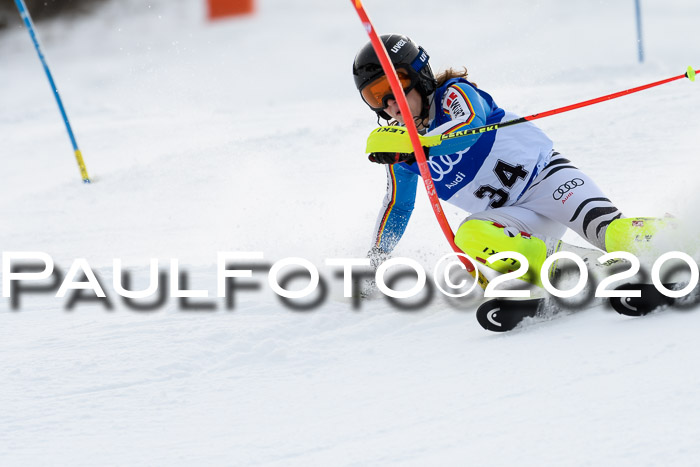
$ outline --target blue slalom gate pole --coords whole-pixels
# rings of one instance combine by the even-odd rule
[[[644,62],[644,55],[642,39],[642,34],[641,13],[640,0],[635,0],[636,19],[637,31],[638,56],[640,64]]]
[[[54,94],[58,106],[66,127],[75,155],[80,171],[83,183],[91,183],[82,155],[78,147],[77,142],[71,127],[64,107],[57,88],[45,58],[42,51],[30,16],[24,0],[14,0],[22,19],[27,28]]]

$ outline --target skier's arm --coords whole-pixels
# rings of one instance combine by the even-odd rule
[[[437,103],[435,111],[448,116],[450,120],[429,131],[425,136],[430,136],[451,133],[485,125],[490,111],[490,105],[472,86],[462,83],[456,83],[447,88],[441,103]],[[431,147],[429,152],[430,156],[452,154],[463,150],[471,146],[476,142],[480,134],[471,136],[445,140],[438,146]]]
[[[418,175],[397,164],[386,166],[387,174],[387,191],[376,223],[374,240],[372,250],[378,254],[388,255],[394,248],[404,233],[414,207],[417,187]]]

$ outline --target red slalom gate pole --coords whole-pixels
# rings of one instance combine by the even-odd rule
[[[444,234],[453,250],[457,253],[462,255],[465,253],[454,243],[454,234],[446,218],[436,191],[416,126],[413,118],[405,118],[405,125],[410,138],[418,165],[431,205]],[[412,116],[406,97],[393,65],[390,60],[387,52],[363,6],[361,0],[350,0],[354,7],[369,37],[386,75],[401,112],[405,116]],[[484,288],[488,285],[488,280],[464,257],[458,256],[468,272],[477,278],[480,285]]]

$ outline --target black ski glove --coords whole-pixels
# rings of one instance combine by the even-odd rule
[[[396,153],[382,152],[380,153],[373,153],[369,154],[368,159],[372,162],[382,164],[393,164],[397,163],[404,162],[410,165],[416,162],[415,153]],[[430,157],[429,156],[429,147],[423,147],[426,158]]]

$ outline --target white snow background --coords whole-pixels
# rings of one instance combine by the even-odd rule
[[[385,186],[384,168],[367,162],[363,144],[376,122],[353,88],[350,62],[367,37],[349,1],[259,0],[255,16],[207,23],[203,1],[112,1],[88,17],[39,23],[38,32],[94,183],[82,185],[65,130],[27,31],[18,27],[0,34],[0,246],[3,251],[44,251],[66,272],[75,258],[85,258],[101,278],[113,307],[79,301],[72,310],[52,294],[23,294],[19,310],[0,300],[0,465],[616,465],[697,465],[700,458],[700,313],[675,310],[638,319],[626,318],[603,306],[499,335],[482,330],[474,318],[475,298],[456,304],[437,297],[419,311],[398,311],[383,299],[366,302],[357,311],[338,298],[339,280],[323,264],[324,258],[365,256]],[[642,1],[646,62],[638,64],[633,0],[587,2],[454,0],[385,2],[367,0],[366,6],[380,33],[404,32],[426,48],[434,68],[467,65],[472,79],[506,108],[524,116],[683,73],[689,64],[700,69],[700,4],[695,0]],[[697,214],[700,159],[700,84],[683,80],[626,97],[538,121],[560,151],[593,177],[627,215],[660,216],[667,212],[690,221]],[[112,258],[121,258],[143,284],[149,258],[178,258],[192,288],[216,291],[216,251],[262,251],[269,262],[299,256],[316,263],[335,290],[322,306],[306,312],[289,310],[267,288],[265,274],[254,274],[261,289],[237,291],[235,309],[226,311],[219,298],[197,299],[217,307],[211,311],[183,311],[174,298],[151,313],[126,309],[110,284]],[[430,269],[449,248],[420,187],[415,214],[395,255],[415,258]],[[446,205],[448,217],[455,228],[465,214]]]

